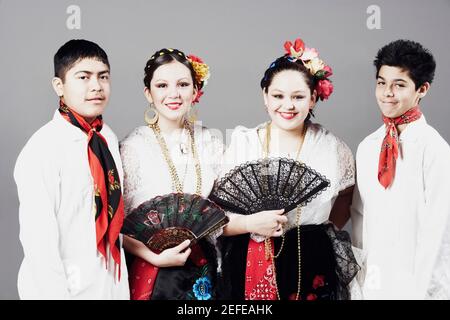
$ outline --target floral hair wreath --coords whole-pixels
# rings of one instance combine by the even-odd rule
[[[333,85],[328,78],[333,74],[332,69],[321,60],[318,56],[318,51],[314,48],[308,48],[300,38],[297,38],[294,42],[286,41],[284,45],[285,51],[286,52],[285,57],[290,61],[295,62],[299,59],[312,75],[318,80],[315,89],[320,100],[325,100],[333,93]]]
[[[200,98],[204,93],[201,89],[206,85],[208,80],[210,76],[209,66],[203,62],[203,60],[197,56],[191,54],[186,56],[184,53],[176,49],[169,48],[167,49],[163,49],[159,51],[154,55],[150,59],[150,61],[154,59],[158,56],[161,56],[167,53],[175,53],[189,61],[193,68],[195,75],[195,81],[198,85],[198,89],[197,94],[192,103],[194,104],[199,102]]]
[[[187,59],[191,64],[195,72],[196,82],[200,85],[196,96],[193,102],[194,103],[198,103],[200,98],[203,94],[202,88],[206,85],[208,80],[210,76],[209,66],[208,65],[204,63],[202,59],[194,55],[191,54],[187,56]]]

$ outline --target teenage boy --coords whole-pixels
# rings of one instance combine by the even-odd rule
[[[59,109],[55,111],[53,119],[37,131],[29,140],[18,157],[14,172],[20,203],[19,215],[20,227],[20,239],[25,253],[18,277],[18,289],[21,299],[129,299],[127,273],[120,234],[124,216],[121,187],[122,183],[122,169],[117,138],[108,126],[103,123],[102,114],[110,97],[110,68],[107,55],[97,44],[84,40],[70,40],[61,47],[54,56],[55,76],[52,81],[53,87],[60,99]]]
[[[354,194],[352,215],[355,246],[362,247],[366,255],[366,272],[363,293],[365,299],[403,299],[450,298],[449,263],[450,259],[448,222],[450,213],[450,147],[434,128],[427,123],[419,105],[429,90],[433,79],[436,65],[432,54],[418,43],[406,40],[397,40],[380,49],[374,62],[376,69],[376,99],[382,114],[384,124],[360,143],[356,155],[357,175],[357,182]]]

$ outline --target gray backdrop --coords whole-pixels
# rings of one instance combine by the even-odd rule
[[[328,101],[318,104],[316,120],[344,139],[354,152],[362,139],[382,124],[374,95],[375,82],[372,59],[382,45],[399,38],[407,38],[421,42],[434,53],[438,65],[435,81],[429,94],[423,101],[422,108],[429,123],[435,127],[446,140],[450,142],[450,128],[447,123],[450,116],[448,88],[450,83],[449,28],[450,0],[425,1],[421,0],[320,0],[296,1],[292,0],[212,1],[203,0],[181,1],[127,1],[123,0],[111,1],[36,1],[0,0],[0,79],[1,151],[0,236],[0,299],[17,299],[16,278],[23,253],[18,238],[18,200],[12,175],[14,164],[19,152],[33,132],[49,120],[57,106],[57,100],[50,83],[53,73],[52,57],[63,43],[72,38],[85,38],[99,43],[109,55],[112,68],[112,97],[104,118],[121,139],[135,127],[142,124],[146,101],[143,95],[143,69],[147,60],[153,52],[162,47],[174,47],[200,56],[210,65],[212,75],[199,107],[204,125],[225,131],[239,124],[254,126],[267,119],[263,107],[259,84],[263,72],[270,62],[283,53],[283,42],[301,36],[309,46],[317,48],[322,58],[333,67],[335,92]],[[80,29],[71,29],[73,14],[66,11],[71,4],[80,7],[81,19]],[[371,10],[370,5],[378,5],[379,17]]]

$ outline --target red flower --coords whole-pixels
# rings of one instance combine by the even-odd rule
[[[197,94],[193,101],[192,100],[192,104],[198,103],[200,99],[200,98],[203,94],[204,92],[202,90],[198,90]]]
[[[300,54],[295,58],[298,58],[303,52],[305,48],[304,42],[299,38],[297,38],[294,43],[293,45],[292,42],[288,41],[285,42],[284,46],[286,54],[291,55],[293,55],[293,52],[291,51],[295,51],[295,53]]]
[[[147,216],[148,220],[153,224],[151,225],[157,225],[161,223],[161,221],[159,215],[157,211],[152,210],[147,213]]]
[[[324,276],[322,275],[316,275],[314,279],[313,278],[313,282],[312,286],[315,290],[316,289],[325,285]]]
[[[194,61],[200,63],[204,63],[202,59],[194,55],[191,54],[186,57],[192,61]]]
[[[333,86],[331,82],[328,80],[319,80],[319,81],[316,87],[317,93],[320,99],[323,100],[328,99],[328,97],[332,94],[333,90]]]
[[[309,293],[306,299],[310,301],[316,300],[317,299],[317,295],[312,293],[310,295]]]
[[[330,66],[326,65],[323,69],[325,72],[325,77],[328,77],[332,75],[333,74],[332,70]]]
[[[110,184],[113,185],[114,185],[115,181],[115,179],[112,171],[111,169],[108,173],[108,179]]]
[[[291,293],[293,294],[289,295],[288,300],[297,300],[297,293]],[[301,300],[301,296],[299,294],[298,300]]]

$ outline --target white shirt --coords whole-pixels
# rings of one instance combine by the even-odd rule
[[[354,244],[362,248],[367,256],[366,265],[366,274],[363,291],[364,299],[424,299],[427,295],[427,289],[435,288],[428,292],[428,297],[446,296],[446,300],[450,298],[450,255],[449,244],[442,244],[444,232],[450,212],[450,148],[437,131],[427,124],[424,116],[407,125],[399,138],[399,156],[396,163],[395,177],[391,187],[385,190],[378,181],[378,165],[381,146],[385,133],[384,125],[363,140],[359,145],[356,158],[357,166],[357,186],[354,193],[352,213]],[[433,285],[430,281],[433,271],[442,273],[440,277],[433,277]],[[435,264],[439,250],[442,250],[440,264]]]
[[[156,196],[165,195],[176,191],[173,187],[168,165],[164,157],[159,144],[152,130],[147,126],[141,126],[133,130],[120,144],[120,150],[124,171],[124,198],[126,214],[144,202],[149,200]],[[202,197],[208,197],[218,175],[223,154],[223,145],[221,140],[208,129],[195,124],[194,131],[194,138],[201,168],[201,193]],[[180,181],[183,186],[183,193],[196,193],[197,176],[191,150],[191,143],[187,131],[183,130],[179,135],[175,134],[174,136],[162,134],[167,144],[171,158],[176,168]]]
[[[354,159],[351,151],[345,143],[320,125],[309,122],[307,128],[298,160],[325,176],[330,182],[330,186],[305,206],[302,209],[300,224],[304,225],[309,224],[321,224],[328,221],[331,210],[338,194],[342,190],[354,185]],[[258,136],[258,130],[266,128],[266,122],[254,128],[249,129],[241,126],[236,127],[232,135],[230,144],[225,153],[223,166],[221,176],[223,176],[235,167],[249,161],[261,159],[264,157],[262,141]],[[295,158],[295,155],[283,154],[277,153],[276,141],[271,141],[270,153],[268,157],[278,157]],[[288,221],[285,231],[286,231],[296,226],[296,209],[287,213]],[[252,238],[257,241],[261,241],[263,239],[252,234]]]
[[[24,258],[20,268],[18,279],[18,290],[21,299],[129,299],[128,275],[123,250],[121,250],[121,280],[115,279],[114,261],[109,252],[108,269],[106,269],[105,259],[97,252],[95,221],[95,215],[93,211],[94,187],[88,161],[87,147],[87,135],[82,131],[68,122],[56,111],[52,120],[37,131],[29,140],[17,159],[14,176],[17,185],[20,204],[19,214],[20,226],[20,239],[24,252]],[[104,125],[101,133],[107,141],[121,179],[123,175],[116,137],[109,127]]]

